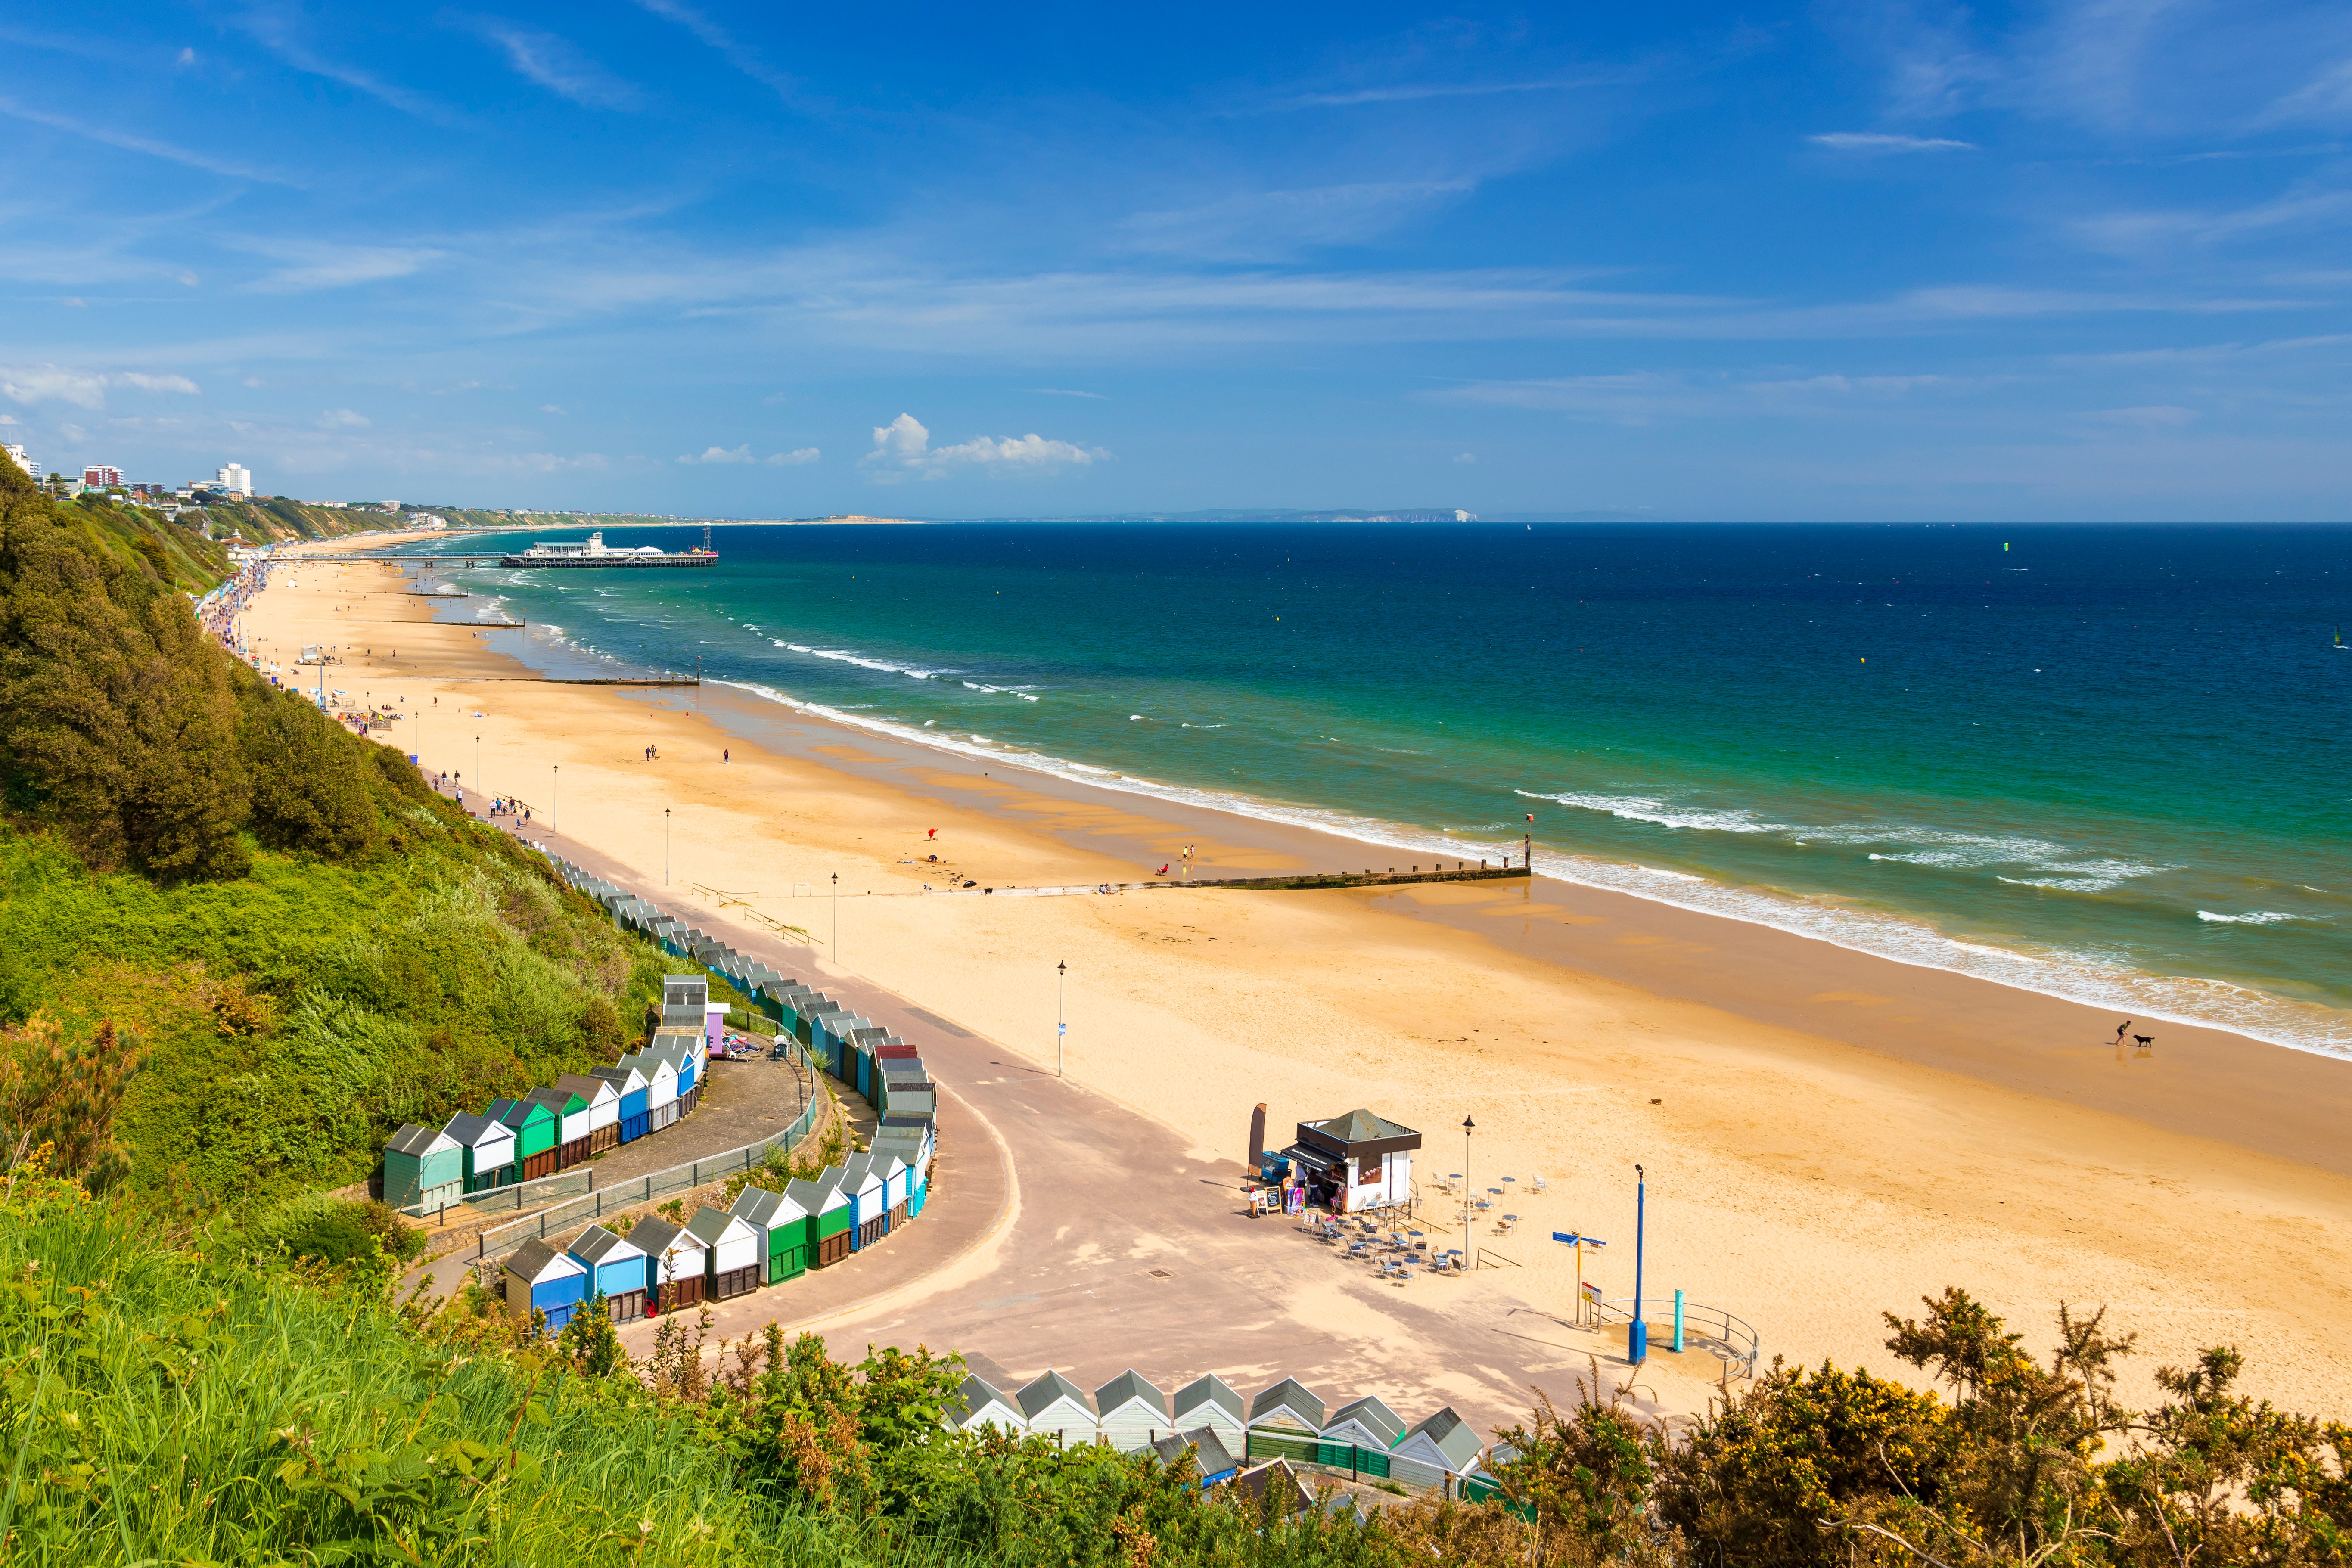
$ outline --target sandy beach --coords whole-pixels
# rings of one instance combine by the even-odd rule
[[[1523,1265],[1510,1287],[1528,1300],[1568,1301],[1574,1261],[1549,1233],[1579,1229],[1613,1243],[1587,1270],[1612,1298],[1631,1293],[1634,1163],[1649,1173],[1647,1287],[1733,1311],[1756,1325],[1767,1353],[1896,1372],[1877,1315],[1955,1284],[1977,1292],[2043,1348],[2057,1303],[2103,1305],[2142,1339],[2126,1394],[2148,1398],[2154,1371],[2219,1342],[2245,1351],[2249,1391],[2324,1416],[2352,1411],[2352,1373],[2336,1345],[2352,1321],[2352,1158],[2338,1132],[2352,1104],[2352,1066],[2213,1031],[2164,1025],[2154,1053],[2116,1049],[2114,1017],[2041,996],[1554,880],[1292,894],[1182,889],[1105,896],[1032,896],[1015,890],[1138,880],[1192,843],[1198,876],[1391,866],[1396,853],[904,747],[719,687],[640,689],[546,683],[509,652],[530,632],[434,623],[412,580],[381,564],[297,565],[284,558],[243,626],[290,684],[299,646],[336,645],[325,688],[401,717],[388,740],[474,791],[506,795],[630,868],[649,896],[720,889],[809,933],[816,952],[963,1026],[1051,1066],[1062,962],[1071,1076],[1176,1130],[1202,1159],[1241,1160],[1252,1105],[1264,1100],[1277,1145],[1295,1121],[1366,1106],[1426,1134],[1421,1170],[1505,1188],[1515,1233],[1477,1237]]]

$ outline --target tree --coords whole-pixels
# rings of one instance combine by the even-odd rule
[[[59,1023],[45,1015],[37,1015],[23,1026],[0,1030],[0,1163],[47,1147],[46,1167],[51,1174],[77,1179],[92,1194],[105,1192],[129,1172],[129,1157],[115,1135],[115,1121],[129,1084],[144,1062],[144,1054],[134,1042],[120,1037],[110,1021],[102,1021],[88,1041],[70,1043]]]

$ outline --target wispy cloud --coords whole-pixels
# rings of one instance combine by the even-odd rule
[[[733,465],[802,466],[818,461],[822,456],[819,448],[810,447],[776,453],[763,459],[754,456],[748,443],[730,450],[713,444],[698,456],[684,455],[676,459],[677,463],[692,466],[727,466]]]
[[[102,409],[109,387],[128,387],[143,391],[195,395],[201,395],[200,386],[182,374],[91,371],[55,364],[18,367],[0,367],[0,393],[22,405],[54,401],[92,410]]]
[[[1426,82],[1305,93],[1276,100],[1266,107],[1276,110],[1319,107],[1340,107],[1413,101],[1436,99],[1571,90],[1594,86],[1618,85],[1633,79],[1630,73],[1603,73],[1584,76],[1510,81],[1446,83]]]
[[[568,40],[555,35],[526,27],[499,17],[447,12],[442,15],[446,24],[463,27],[502,47],[514,69],[528,79],[584,107],[633,110],[641,105],[643,94],[633,85],[604,68]]]
[[[1369,183],[1241,193],[1187,208],[1134,214],[1118,224],[1118,234],[1133,249],[1226,259],[1251,259],[1289,256],[1306,247],[1364,242],[1386,234],[1427,212],[1433,205],[1475,190],[1473,180],[1454,180]]]
[[[1094,400],[1107,400],[1107,395],[1088,391],[1061,388],[1034,388],[1029,390],[1034,395],[1066,396]]]
[[[372,427],[372,422],[350,408],[335,408],[322,411],[316,421],[320,428],[329,430]]]
[[[295,183],[281,175],[238,161],[226,159],[101,125],[93,124],[25,104],[10,97],[0,96],[0,113],[63,132],[103,144],[165,160],[224,176],[291,186]]]
[[[819,461],[821,458],[821,449],[813,447],[773,454],[764,461],[771,466],[803,466]]]
[[[873,447],[859,462],[875,479],[889,484],[908,478],[940,479],[956,471],[1040,475],[1090,466],[1111,456],[1105,450],[1032,435],[1003,439],[982,437],[953,446],[931,449],[929,430],[910,415],[903,413],[887,426],[873,429]]]
[[[292,293],[348,287],[410,276],[446,254],[438,249],[358,245],[291,247],[275,244],[271,247],[286,263],[244,286],[247,291],[259,293]]]
[[[301,71],[341,83],[417,118],[444,126],[458,124],[463,118],[454,109],[427,95],[319,54],[299,33],[299,14],[291,8],[260,3],[236,15],[234,24],[286,63]]]
[[[1811,142],[1834,151],[1870,153],[1887,153],[1976,150],[1976,144],[1961,140],[1880,132],[1832,132],[1811,135],[1805,139]]]
[[[768,87],[789,102],[797,99],[800,81],[769,65],[756,48],[737,39],[731,33],[680,0],[635,0],[642,9],[686,28],[706,46],[722,54],[738,70]]]

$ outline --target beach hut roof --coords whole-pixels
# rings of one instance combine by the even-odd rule
[[[1180,1420],[1190,1415],[1208,1409],[1221,1411],[1237,1426],[1244,1424],[1245,1417],[1244,1402],[1238,1393],[1214,1374],[1203,1374],[1177,1393],[1174,1402],[1174,1415]]]
[[[816,1215],[845,1205],[851,1201],[839,1189],[837,1183],[828,1184],[823,1179],[828,1171],[813,1179],[796,1178],[787,1184],[784,1194],[810,1215]]]
[[[1010,1417],[1020,1417],[1019,1408],[1013,1399],[977,1374],[968,1373],[947,1404],[946,1414],[950,1424],[959,1427],[970,1425],[994,1409]]]
[[[1476,1465],[1480,1446],[1475,1433],[1449,1405],[1412,1426],[1396,1447],[1397,1452],[1411,1448],[1433,1451],[1433,1458],[1455,1473],[1464,1473]]]
[[[533,1089],[526,1099],[563,1114],[587,1110],[590,1101],[575,1091],[551,1086]]]
[[[751,1234],[750,1226],[740,1217],[730,1212],[703,1206],[690,1218],[685,1232],[708,1247],[717,1247],[733,1232],[739,1231],[747,1237]]]
[[[629,1239],[601,1226],[595,1226],[582,1234],[567,1249],[574,1257],[592,1265],[647,1256],[644,1248]]]
[[[1106,1415],[1132,1402],[1140,1401],[1163,1418],[1169,1417],[1170,1410],[1167,1395],[1131,1367],[1112,1379],[1096,1392],[1096,1409]]]
[[[1056,1402],[1066,1399],[1081,1410],[1093,1414],[1084,1392],[1057,1372],[1049,1370],[1021,1389],[1016,1396],[1016,1402],[1025,1418],[1032,1420]]]
[[[1204,1426],[1155,1439],[1151,1445],[1163,1463],[1172,1470],[1189,1467],[1197,1479],[1221,1475],[1235,1468],[1235,1460],[1213,1428]]]
[[[704,1245],[683,1227],[674,1226],[664,1220],[648,1218],[641,1221],[631,1229],[630,1237],[649,1257],[665,1258],[682,1244],[689,1250],[700,1251]]]
[[[1276,1508],[1285,1517],[1304,1512],[1314,1507],[1314,1498],[1286,1460],[1278,1458],[1240,1472],[1232,1482],[1239,1496],[1254,1505],[1271,1489],[1276,1500]]]
[[[1375,1446],[1382,1449],[1392,1448],[1404,1434],[1405,1425],[1398,1415],[1377,1396],[1367,1395],[1342,1407],[1332,1415],[1330,1425],[1324,1429],[1323,1436],[1333,1436],[1352,1423],[1377,1439]]]
[[[423,1127],[414,1124],[404,1124],[394,1132],[385,1146],[388,1151],[416,1157],[445,1150],[454,1150],[459,1145],[442,1130]]]
[[[643,1072],[625,1061],[613,1066],[592,1069],[591,1076],[611,1084],[624,1096],[647,1086],[647,1079]]]
[[[1250,1405],[1249,1422],[1252,1426],[1276,1423],[1276,1418],[1287,1414],[1291,1420],[1286,1424],[1298,1426],[1309,1432],[1319,1433],[1325,1423],[1326,1406],[1323,1401],[1293,1378],[1286,1378],[1258,1394]]]
[[[578,1260],[567,1256],[541,1238],[533,1238],[509,1256],[502,1268],[534,1286],[554,1279],[583,1275],[588,1270]]]
[[[577,1074],[565,1074],[558,1077],[551,1087],[580,1096],[587,1105],[592,1106],[604,1100],[618,1098],[618,1091],[611,1082],[599,1078]]]
[[[746,1186],[731,1207],[731,1212],[755,1226],[768,1227],[806,1216],[808,1211],[800,1201],[789,1194]]]
[[[514,1136],[513,1130],[492,1117],[459,1112],[452,1116],[443,1129],[443,1133],[462,1146],[478,1148],[486,1143],[511,1142]]]

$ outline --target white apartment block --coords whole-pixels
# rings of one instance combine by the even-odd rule
[[[28,457],[25,447],[20,444],[8,444],[0,449],[26,473],[37,480],[42,477],[42,466],[40,462]]]
[[[238,463],[223,465],[216,472],[215,488],[236,491],[249,498],[253,492],[253,477],[250,471]]]

